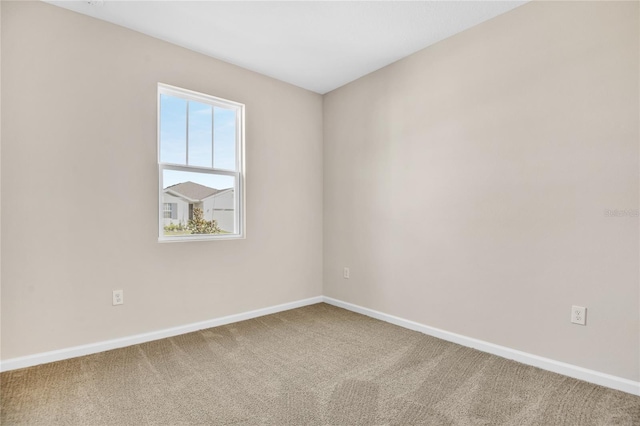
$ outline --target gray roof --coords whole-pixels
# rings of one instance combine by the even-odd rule
[[[177,194],[184,196],[186,198],[199,201],[211,196],[221,191],[217,189],[198,184],[190,181],[177,184],[165,188],[164,192],[170,191]]]

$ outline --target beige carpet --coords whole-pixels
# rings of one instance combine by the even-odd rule
[[[537,369],[430,337],[324,304],[319,304],[239,323],[66,361],[1,374],[1,425],[180,425],[184,424],[211,425],[538,425],[640,425],[640,398]]]

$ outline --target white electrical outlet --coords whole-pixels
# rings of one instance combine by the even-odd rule
[[[349,279],[350,277],[350,269],[348,267],[344,267],[343,272],[343,278],[345,279]]]
[[[123,290],[113,290],[113,305],[120,305],[124,303],[123,296]]]
[[[582,325],[586,325],[586,307],[576,306],[572,306],[571,311],[571,322],[577,324]]]

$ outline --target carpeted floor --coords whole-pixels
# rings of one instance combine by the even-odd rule
[[[640,425],[640,398],[541,370],[430,337],[325,304],[319,304],[251,320],[131,347],[1,374],[1,425],[229,425],[541,425]]]

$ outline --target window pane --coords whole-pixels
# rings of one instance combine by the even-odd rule
[[[207,234],[228,234],[236,233],[235,213],[236,181],[235,177],[208,173],[167,170],[163,170],[163,203],[176,203],[174,219],[164,219],[164,236]]]
[[[218,107],[214,107],[214,167],[219,169],[236,170],[236,110],[228,109]]]
[[[213,110],[212,106],[193,101],[189,101],[189,130],[188,137],[189,141],[188,164],[196,166],[212,167],[212,118]]]
[[[160,152],[161,162],[186,165],[186,109],[187,101],[179,98],[161,94],[160,107]]]

